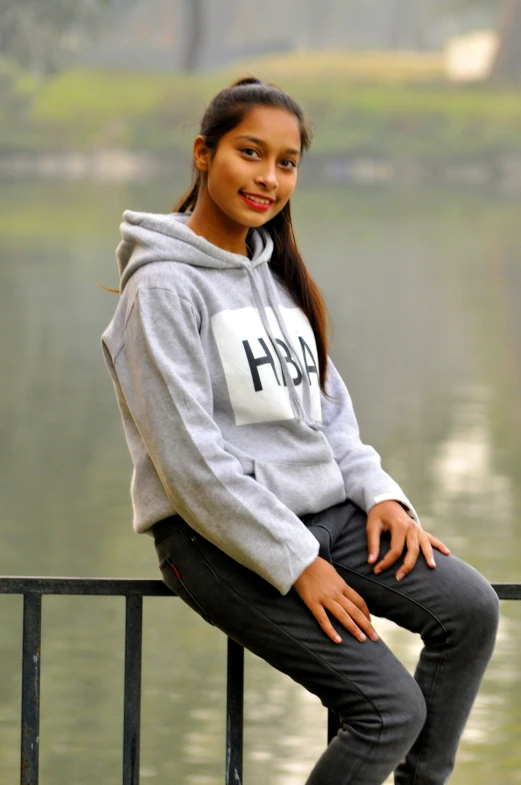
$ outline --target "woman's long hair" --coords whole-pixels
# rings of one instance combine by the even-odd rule
[[[270,267],[283,283],[293,298],[305,313],[313,329],[317,346],[322,393],[327,394],[325,388],[327,369],[328,313],[322,293],[308,271],[297,246],[292,223],[289,200],[282,210],[262,227],[267,230],[273,239],[274,247]],[[271,83],[264,83],[253,77],[245,77],[219,92],[212,100],[204,113],[199,131],[211,156],[215,154],[220,138],[240,124],[252,108],[262,106],[280,108],[292,113],[299,122],[302,154],[309,149],[312,139],[311,126],[299,104],[288,94]],[[192,184],[188,191],[181,197],[173,208],[173,212],[188,212],[194,209],[204,175],[192,163]]]

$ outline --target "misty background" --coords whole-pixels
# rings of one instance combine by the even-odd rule
[[[2,0],[2,50],[24,68],[29,65],[41,73],[73,62],[99,66],[195,70],[217,67],[238,58],[290,51],[300,48],[326,50],[338,48],[350,50],[440,50],[451,36],[482,28],[500,30],[504,38],[519,39],[519,28],[512,30],[512,24],[519,12],[517,0],[325,0],[319,3],[313,0],[265,0],[262,4],[249,0],[72,0],[66,4],[58,0],[49,0],[44,5],[36,2],[18,4]]]
[[[129,487],[131,467],[111,381],[103,362],[100,339],[118,300],[95,283],[118,287],[115,253],[123,209],[169,212],[190,181],[191,145],[207,102],[220,89],[246,73],[277,84],[299,99],[313,123],[315,139],[301,167],[292,206],[297,239],[308,267],[323,292],[332,318],[330,352],[352,395],[364,441],[374,445],[419,512],[423,525],[492,581],[521,581],[521,260],[521,0],[227,0],[0,0],[0,519],[2,541],[0,574],[160,578],[151,539],[132,534]],[[46,785],[112,785],[121,781],[124,604],[117,598],[45,597],[42,621],[41,782]],[[145,601],[143,669],[141,782],[216,785],[224,779],[225,638],[175,599]],[[302,784],[326,742],[326,712],[313,696],[247,652],[245,711],[245,783]],[[503,602],[497,648],[464,735],[451,785],[515,785],[521,782],[521,604]],[[0,595],[0,782],[15,782],[19,776],[22,600]],[[378,631],[412,671],[421,646],[417,638],[378,618]]]

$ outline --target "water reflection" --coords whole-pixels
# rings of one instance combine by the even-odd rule
[[[489,394],[486,388],[470,387],[461,391],[460,398],[453,407],[451,431],[438,446],[432,460],[432,469],[434,481],[433,510],[436,518],[447,518],[452,510],[462,506],[466,516],[491,521],[505,539],[515,536],[516,522],[514,518],[514,496],[512,479],[494,465],[494,444],[491,430]],[[462,548],[465,544],[465,534],[461,533],[458,546]],[[466,530],[467,537],[472,537],[472,531]],[[472,545],[467,542],[467,547],[472,551]]]
[[[521,271],[517,251],[521,237],[517,203],[471,195],[309,188],[300,191],[294,205],[297,234],[309,266],[325,292],[335,327],[331,352],[352,393],[364,438],[381,450],[385,465],[412,497],[425,525],[492,580],[520,580],[521,397]],[[116,298],[95,286],[95,278],[116,286],[114,250],[123,208],[167,211],[184,187],[56,185],[26,183],[0,188],[0,342],[4,370],[0,390],[2,573],[158,577],[151,539],[132,535],[129,497],[130,465],[113,394],[98,340],[115,307]],[[81,780],[82,785],[120,782],[124,607],[119,598],[45,598],[42,664],[42,781],[60,785]],[[176,600],[158,599],[145,602],[142,762],[142,781],[173,781],[190,785],[215,785],[224,779],[225,639]],[[317,699],[252,655],[246,655],[245,782],[302,783],[326,744],[326,714]],[[521,724],[521,605],[503,603],[498,645],[462,743],[454,785],[520,782],[521,765],[518,741]],[[21,598],[0,596],[2,682],[0,686],[0,768],[5,782],[18,778]],[[418,639],[382,619],[375,622],[381,634],[411,671],[421,646]]]

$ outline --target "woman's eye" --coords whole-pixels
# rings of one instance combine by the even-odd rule
[[[240,152],[251,158],[258,157],[260,158],[260,153],[254,148],[240,148]],[[297,164],[294,160],[290,159],[285,159],[281,161],[282,168],[288,169],[297,168]]]

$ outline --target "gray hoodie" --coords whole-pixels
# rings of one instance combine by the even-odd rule
[[[113,382],[134,467],[131,484],[134,530],[147,533],[155,522],[177,513],[195,530],[240,563],[262,576],[284,595],[319,552],[319,543],[299,518],[307,513],[317,512],[350,498],[366,512],[379,501],[394,499],[401,502],[416,521],[416,512],[396,482],[381,467],[378,452],[361,442],[350,396],[330,357],[328,362],[327,391],[335,398],[331,402],[320,391],[317,347],[310,322],[269,266],[274,241],[265,229],[251,230],[252,259],[220,249],[184,225],[191,213],[154,214],[125,211],[117,253],[121,295],[113,318],[102,336],[103,354]]]

